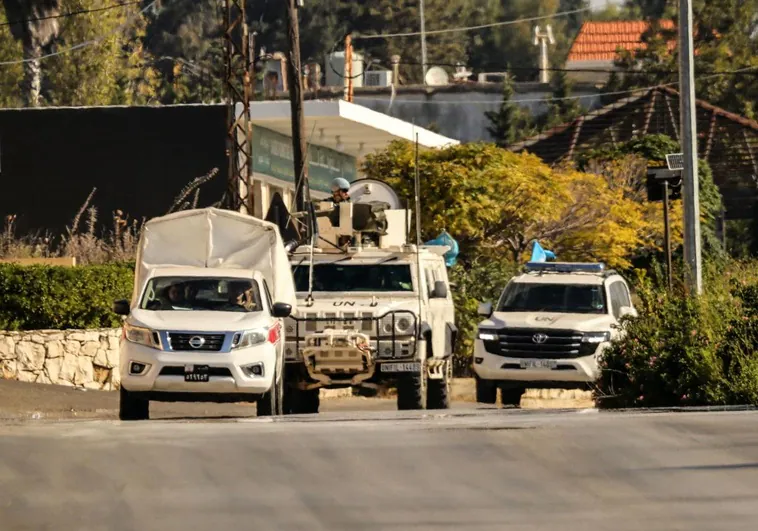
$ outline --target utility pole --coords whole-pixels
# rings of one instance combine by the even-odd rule
[[[424,4],[424,0],[419,0],[420,21],[421,43],[422,82],[424,85],[427,71],[427,57],[426,36],[425,23]]]
[[[544,84],[549,83],[549,74],[548,70],[549,66],[548,55],[548,43],[553,46],[555,43],[551,26],[547,24],[546,32],[542,32],[539,26],[535,26],[534,33],[534,46],[540,46],[540,82]]]
[[[294,168],[296,211],[303,212],[306,208],[306,194],[308,177],[307,168],[305,164],[307,146],[306,145],[302,80],[303,80],[301,64],[298,13],[297,7],[302,5],[302,0],[287,0],[289,57],[287,64],[292,123],[292,137]]]
[[[680,118],[681,140],[684,159],[683,169],[684,239],[685,280],[689,293],[696,296],[702,293],[702,275],[698,169],[696,134],[696,118],[694,72],[693,15],[691,0],[679,0],[679,46]]]

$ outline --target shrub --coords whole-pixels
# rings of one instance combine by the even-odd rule
[[[99,266],[86,266],[73,268],[42,266],[20,266],[12,264],[0,264],[0,330],[70,329],[118,327],[121,319],[111,312],[112,302],[116,299],[130,297],[133,285],[133,266],[129,264],[115,264]]]
[[[758,403],[758,285],[754,281],[754,268],[735,267],[730,270],[714,271],[707,275],[707,290],[701,298],[688,298],[679,292],[671,293],[661,288],[656,279],[644,278],[638,280],[636,289],[640,316],[625,322],[626,334],[605,352],[601,361],[602,372],[595,393],[599,406],[608,408],[650,406],[716,405]]]

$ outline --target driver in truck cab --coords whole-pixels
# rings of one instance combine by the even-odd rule
[[[166,287],[161,298],[161,306],[166,309],[171,309],[176,306],[180,306],[185,303],[184,291],[182,284],[175,283]]]

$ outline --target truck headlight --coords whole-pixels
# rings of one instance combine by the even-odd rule
[[[582,339],[582,343],[599,344],[610,340],[610,332],[589,332],[584,334]]]
[[[156,332],[147,328],[140,327],[125,323],[124,325],[122,334],[123,338],[130,342],[146,346],[151,348],[160,349],[160,341]]]
[[[250,347],[262,344],[267,341],[269,334],[269,329],[255,329],[237,333],[232,340],[232,350]]]
[[[415,317],[409,314],[403,314],[397,315],[389,314],[382,318],[380,322],[380,333],[383,335],[391,335],[393,332],[393,323],[395,333],[402,335],[408,335],[412,334],[415,323]]]
[[[480,329],[477,334],[477,339],[485,341],[496,341],[499,339],[497,334],[495,330]]]
[[[401,316],[403,317],[396,318],[395,325],[396,331],[401,334],[409,334],[413,326],[413,322],[410,318],[406,316]]]

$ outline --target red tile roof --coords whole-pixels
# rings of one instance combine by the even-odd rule
[[[643,33],[649,29],[650,25],[647,21],[625,21],[621,22],[585,22],[582,27],[569,52],[568,61],[610,61],[616,59],[619,49],[632,50],[644,48],[645,44],[641,41]],[[674,29],[674,23],[670,20],[660,20],[661,29]],[[675,40],[668,43],[669,49],[673,49],[677,46]]]

